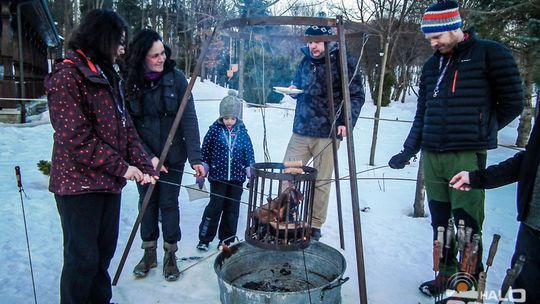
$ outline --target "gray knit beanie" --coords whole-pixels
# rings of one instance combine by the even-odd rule
[[[219,110],[220,118],[227,116],[238,118],[240,118],[241,113],[242,109],[242,104],[241,100],[237,96],[237,91],[230,89],[227,96],[223,98],[220,104]]]

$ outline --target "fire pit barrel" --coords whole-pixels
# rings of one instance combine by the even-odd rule
[[[307,249],[295,251],[277,251],[265,250],[251,245],[245,242],[234,244],[228,251],[219,254],[214,263],[214,269],[217,275],[220,289],[221,304],[303,304],[307,303],[330,304],[341,304],[341,285],[349,279],[343,277],[346,267],[346,261],[339,251],[329,246],[319,242],[313,242]]]

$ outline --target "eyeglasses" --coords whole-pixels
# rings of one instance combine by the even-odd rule
[[[125,40],[123,37],[120,41],[118,46],[121,47],[119,46],[126,48],[127,44],[126,40]]]

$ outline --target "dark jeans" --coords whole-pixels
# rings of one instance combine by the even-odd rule
[[[103,193],[91,193],[78,195],[55,196],[63,230],[64,246],[64,263],[61,276],[60,291],[60,304],[72,304],[89,303],[96,304],[109,303],[112,296],[111,281],[108,272],[108,268],[116,248],[118,236],[121,194]]]
[[[218,237],[222,241],[232,236],[236,235],[239,212],[240,199],[243,191],[243,182],[225,181],[210,181],[210,189],[211,191],[209,204],[205,208],[199,228],[199,240],[203,242],[211,242],[214,238],[218,229],[219,223],[219,233]]]
[[[157,182],[142,219],[140,233],[142,241],[156,241],[159,237],[159,222],[158,217],[161,212],[161,219],[163,238],[165,242],[173,244],[181,240],[180,220],[179,203],[178,199],[180,188],[179,186]],[[182,173],[177,171],[170,170],[168,173],[161,172],[160,176],[160,180],[166,181],[176,184],[181,184],[182,178]],[[137,184],[138,190],[140,195],[139,202],[139,206],[141,205],[149,186]]]
[[[520,255],[525,255],[526,259],[525,263],[520,274],[516,279],[513,285],[513,289],[525,289],[526,293],[526,303],[531,304],[540,304],[540,259],[539,255],[540,251],[540,231],[533,229],[525,224],[521,224],[518,233],[515,251],[512,261],[512,266]]]

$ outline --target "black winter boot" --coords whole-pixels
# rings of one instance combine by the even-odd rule
[[[177,247],[176,243],[173,244],[165,242],[164,245],[165,255],[164,253],[163,272],[164,277],[168,281],[174,281],[178,280],[180,273],[178,268],[177,263],[175,252],[177,251]]]
[[[140,262],[134,267],[133,274],[138,278],[142,278],[146,276],[151,268],[157,267],[157,256],[156,251],[157,245],[157,241],[150,241],[148,242],[143,242],[141,248],[144,249],[144,254]]]
[[[448,283],[449,277],[440,273],[439,273],[434,280],[427,281],[423,283],[419,286],[419,290],[424,294],[427,296],[434,297],[443,293],[448,289]]]

